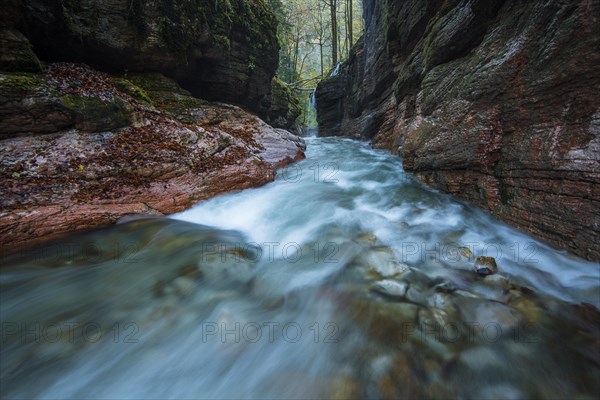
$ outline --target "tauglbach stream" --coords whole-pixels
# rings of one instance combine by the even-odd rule
[[[600,393],[599,267],[548,246],[496,220],[484,212],[423,185],[402,169],[402,160],[349,139],[308,139],[307,159],[280,171],[276,181],[266,186],[214,198],[170,218],[136,219],[103,229],[73,235],[3,259],[0,275],[1,346],[0,395],[4,398],[412,398],[593,398]],[[472,270],[477,256],[495,257],[498,273],[483,277]]]

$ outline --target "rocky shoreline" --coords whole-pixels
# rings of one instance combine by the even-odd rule
[[[282,129],[293,129],[300,110],[292,92],[275,78],[279,51],[276,17],[266,3],[247,0],[215,4],[211,1],[84,1],[6,0],[0,10],[0,238],[4,252],[63,233],[107,225],[129,215],[164,215],[181,211],[202,200],[226,192],[262,185],[274,179],[276,169],[304,157],[302,140]]]
[[[5,252],[59,234],[111,224],[128,215],[164,215],[182,211],[200,201],[222,193],[263,185],[274,179],[276,169],[304,158],[302,139],[284,130],[271,127],[259,118],[235,106],[199,100],[178,86],[176,82],[157,73],[115,77],[97,71],[85,65],[64,63],[50,65],[44,74],[9,73],[0,75],[3,119],[0,128],[5,132],[23,123],[22,116],[32,116],[22,130],[38,134],[20,134],[0,141],[0,161],[4,170],[0,178],[0,236]]]

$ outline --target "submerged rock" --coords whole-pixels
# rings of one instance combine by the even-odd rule
[[[459,247],[458,250],[459,254],[469,259],[470,261],[473,257],[473,254],[471,250],[467,247]]]
[[[478,329],[483,329],[484,338],[490,342],[498,340],[510,338],[509,334],[511,330],[516,328],[520,320],[519,315],[514,309],[499,302],[466,298],[464,298],[457,302],[457,307],[461,314],[462,320],[470,324],[477,324]]]
[[[406,295],[409,288],[407,284],[403,282],[394,281],[390,280],[385,280],[374,283],[372,287],[372,290],[385,295],[395,298],[402,298]]]
[[[481,256],[476,258],[475,262],[474,271],[481,275],[485,276],[495,274],[498,270],[497,266],[496,261],[493,257],[485,257]]]
[[[410,271],[410,267],[396,258],[392,249],[388,247],[374,247],[363,254],[361,254],[357,259],[357,263],[366,267],[368,271],[385,278],[390,278],[402,275]],[[376,238],[371,238],[367,236],[362,239],[360,237],[356,240],[370,241],[377,240]]]
[[[358,235],[355,239],[356,242],[361,244],[365,244],[373,246],[382,244],[379,239],[374,233],[370,232],[363,232]]]
[[[174,290],[178,295],[182,296],[186,296],[190,294],[195,290],[197,286],[196,282],[192,279],[188,277],[184,276],[180,276],[175,279],[171,284]]]
[[[360,383],[356,380],[352,378],[348,377],[336,377],[331,381],[330,385],[325,392],[324,398],[335,400],[342,400],[363,398],[364,397]]]
[[[436,292],[447,293],[451,293],[457,290],[456,286],[451,282],[447,281],[444,281],[444,282],[437,284],[434,288]]]
[[[408,290],[406,294],[406,299],[411,302],[416,304],[423,305],[427,303],[427,296],[425,293],[413,286],[411,286]]]

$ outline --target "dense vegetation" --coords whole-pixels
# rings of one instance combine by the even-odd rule
[[[274,11],[280,21],[278,34],[281,47],[278,77],[293,90],[297,92],[301,102],[303,110],[300,122],[306,125],[316,125],[315,115],[310,106],[310,96],[319,80],[330,73],[338,63],[347,57],[352,46],[358,39],[362,33],[362,0],[269,0]]]

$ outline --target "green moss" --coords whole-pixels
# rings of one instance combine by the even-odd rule
[[[122,99],[118,98],[108,102],[96,97],[79,96],[71,95],[59,96],[59,98],[63,105],[75,116],[76,128],[85,131],[100,131],[122,127],[129,125],[130,119],[127,105]]]
[[[175,2],[168,0],[162,0],[159,5],[159,9],[162,16],[158,21],[159,31],[160,35],[170,51],[174,54],[184,57],[188,49],[196,40],[206,25],[207,17],[207,1],[201,0],[182,0]]]
[[[278,21],[267,5],[261,0],[237,0],[233,2],[229,0],[182,0],[175,2],[168,0],[161,0],[160,9],[162,17],[159,21],[159,33],[170,51],[183,57],[191,45],[195,43],[203,32],[210,31],[214,46],[230,51],[234,40],[247,48],[277,52],[279,47],[277,40],[277,32]]]
[[[9,47],[5,49],[6,53],[0,56],[0,70],[8,72],[21,72],[42,73],[44,68],[44,67],[31,48],[27,45],[20,48],[13,48]]]
[[[282,81],[275,76],[272,81],[272,99],[271,114],[275,117],[284,117],[292,125],[298,117],[302,114],[301,102],[297,93],[293,91]]]
[[[107,103],[96,97],[89,97],[70,95],[65,95],[60,97],[60,101],[68,108],[79,113],[88,113],[95,114],[95,110],[106,107]]]
[[[132,74],[127,76],[127,80],[147,93],[151,100],[155,100],[156,94],[155,92],[169,93],[169,92],[187,96],[191,94],[179,86],[177,82],[159,73],[139,73],[137,74]]]
[[[96,6],[87,7],[87,4],[82,4],[81,0],[62,0],[61,2],[64,20],[69,30],[74,33],[79,34],[81,42],[82,40],[95,35],[100,17],[100,9]]]
[[[114,86],[120,91],[129,95],[135,99],[141,102],[149,105],[153,104],[151,99],[144,89],[140,87],[135,85],[130,81],[126,79],[122,78],[115,78],[113,81]]]
[[[39,76],[34,74],[2,74],[0,77],[0,87],[5,88],[16,89],[24,91],[32,91],[39,87],[42,83]]]
[[[127,80],[136,86],[139,87],[147,92],[158,89],[163,86],[158,84],[157,80],[162,78],[162,75],[158,74],[150,73],[144,73],[142,74],[133,74],[127,76]]]
[[[196,123],[197,119],[192,113],[193,110],[198,109],[210,103],[207,102],[207,101],[189,96],[176,95],[172,95],[168,93],[162,93],[156,92],[152,94],[157,97],[157,108],[171,115],[180,122],[189,124]]]
[[[273,105],[282,108],[287,106],[289,102],[296,100],[296,97],[290,88],[281,80],[277,77],[274,77],[272,83],[272,101]]]
[[[216,34],[211,38],[213,38],[213,42],[215,46],[220,48],[229,52],[231,49],[231,42],[229,38],[229,37],[222,35]]]
[[[194,109],[200,108],[210,103],[204,100],[189,96],[173,95],[166,93],[161,97],[159,92],[154,94],[160,96],[156,99],[162,103],[159,104],[159,108],[176,115],[182,113],[189,112]]]
[[[192,123],[196,122],[196,118],[191,113],[192,110],[200,108],[208,104],[207,101],[193,97],[189,92],[183,89],[173,80],[157,73],[131,74],[126,81],[130,82],[147,96],[149,101],[157,108],[171,115],[180,121],[186,123]]]
[[[223,135],[220,135],[218,139],[219,145],[222,146],[227,147],[231,145],[232,143],[231,137]]]

